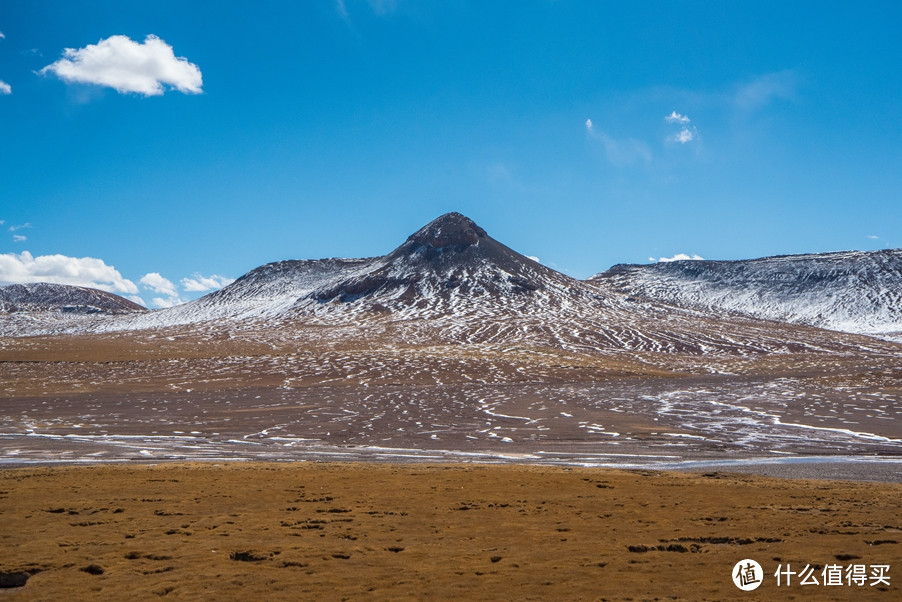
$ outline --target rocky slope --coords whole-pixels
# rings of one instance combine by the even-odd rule
[[[31,283],[0,286],[0,313],[8,314],[19,312],[31,313],[36,312],[56,312],[64,314],[120,314],[142,312],[146,311],[144,307],[117,295],[96,289],[48,283]]]
[[[897,340],[902,340],[902,249],[870,252],[851,252],[773,257],[743,261],[678,261],[648,265],[618,265],[593,277],[588,281],[630,295],[710,312],[726,313],[812,326]]]

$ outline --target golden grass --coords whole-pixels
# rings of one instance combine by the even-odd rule
[[[898,594],[902,553],[901,484],[779,480],[762,477],[514,466],[455,465],[451,466],[304,463],[290,464],[235,464],[219,465],[114,466],[10,469],[0,473],[0,573],[32,575],[25,586],[0,593],[12,600],[194,600],[489,599],[496,600],[693,599],[869,599],[890,600]],[[868,586],[777,587],[772,572],[789,562],[795,571],[810,565],[890,564],[890,591]],[[746,558],[757,559],[769,576],[753,595],[738,591],[729,577],[734,563]]]

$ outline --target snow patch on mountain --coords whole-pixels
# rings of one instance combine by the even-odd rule
[[[644,265],[618,265],[589,279],[593,283],[609,287],[622,293],[695,309],[799,324],[902,341],[902,250],[883,250],[870,252],[855,251],[820,254],[781,256],[742,261],[677,261]]]

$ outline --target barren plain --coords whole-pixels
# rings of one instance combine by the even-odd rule
[[[895,599],[902,551],[900,422],[902,381],[897,345],[849,335],[840,350],[695,354],[638,350],[587,352],[510,341],[418,342],[371,326],[323,327],[300,321],[270,328],[252,323],[0,339],[0,595],[17,600],[208,599],[635,599]],[[736,562],[754,558],[764,569],[763,585],[751,595],[736,589],[731,574]],[[777,585],[776,571],[793,571],[791,585]]]
[[[22,584],[0,594],[11,600],[235,600],[471,599],[476,600],[706,600],[747,599],[897,600],[898,568],[902,563],[902,522],[899,515],[900,484],[774,479],[760,476],[528,466],[302,463],[165,464],[154,466],[27,467],[0,471],[1,580]],[[744,559],[755,559],[764,569],[763,583],[755,592],[740,592],[732,582],[733,565]],[[778,585],[774,573],[779,569],[812,576],[820,585],[802,585],[796,575]],[[862,584],[844,580],[858,565],[867,575]],[[825,573],[841,570],[841,584],[825,585]],[[873,577],[876,566],[890,566],[886,581]]]
[[[658,468],[738,463],[745,467],[753,457],[761,466],[804,464],[824,455],[838,462],[867,459],[870,464],[889,463],[878,479],[900,481],[902,371],[894,353],[838,354],[819,353],[699,356],[643,352],[595,354],[505,344],[415,345],[363,335],[358,342],[296,327],[290,340],[278,333],[256,330],[222,332],[180,329],[69,336],[0,339],[0,464],[145,460],[297,459],[463,461],[503,462],[525,460],[548,464]]]

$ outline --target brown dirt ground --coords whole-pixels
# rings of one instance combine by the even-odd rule
[[[899,599],[902,562],[902,484],[788,480],[714,473],[692,474],[516,466],[454,465],[439,466],[317,463],[236,463],[20,468],[0,471],[0,582],[31,573],[25,586],[0,590],[0,598],[12,600],[252,600],[435,599],[550,600]],[[826,565],[890,565],[890,586],[777,586],[773,573],[781,563],[799,571],[812,564],[818,577]],[[740,592],[730,579],[733,565],[746,557],[759,561],[766,573],[764,584],[754,593]]]

